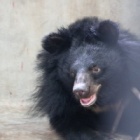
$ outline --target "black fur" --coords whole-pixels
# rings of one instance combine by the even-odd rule
[[[117,132],[134,136],[138,135],[140,131],[140,101],[131,90],[134,88],[140,89],[140,43],[136,37],[128,32],[122,29],[115,23],[109,20],[105,21],[100,20],[94,17],[95,18],[86,18],[79,20],[72,24],[67,29],[63,28],[54,33],[52,33],[44,38],[42,47],[45,49],[38,55],[38,69],[42,71],[39,88],[35,96],[37,104],[36,105],[36,110],[43,115],[48,115],[52,127],[66,140],[91,140],[95,139],[95,134],[91,131],[95,130],[99,131],[110,132],[116,117],[120,110],[111,109],[97,113],[94,109],[82,107],[72,92],[74,78],[70,75],[72,70],[74,75],[81,68],[87,69],[91,64],[99,65],[102,69],[101,75],[91,75],[97,82],[102,84],[101,90],[100,90],[97,101],[93,108],[97,106],[102,109],[105,106],[114,105],[121,101],[127,104],[123,113],[117,129]]]

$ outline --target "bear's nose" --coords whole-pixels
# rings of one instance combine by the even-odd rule
[[[73,88],[73,93],[78,96],[82,97],[88,94],[89,93],[89,89],[86,84],[82,83],[78,83],[80,84],[75,84]]]
[[[86,72],[78,72],[76,75],[76,76],[73,87],[73,93],[77,96],[82,97],[86,97],[89,93],[91,80],[90,75]]]
[[[73,91],[74,94],[80,97],[84,97],[87,93],[86,91],[80,90],[77,90]]]

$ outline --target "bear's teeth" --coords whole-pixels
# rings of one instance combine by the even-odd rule
[[[96,94],[93,95],[88,98],[81,98],[80,101],[81,105],[85,107],[88,107],[92,105],[96,102]]]

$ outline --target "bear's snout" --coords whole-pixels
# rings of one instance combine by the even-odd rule
[[[76,96],[83,97],[87,96],[89,92],[89,89],[85,83],[78,83],[80,84],[75,84],[73,88],[73,92]]]
[[[80,97],[78,98],[85,97],[89,96],[90,92],[90,87],[91,79],[88,73],[84,72],[78,72],[75,79],[73,87],[73,92],[75,95],[76,96]]]

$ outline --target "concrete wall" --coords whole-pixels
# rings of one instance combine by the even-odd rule
[[[111,19],[120,22],[125,28],[130,30],[140,36],[140,0],[89,0],[25,0],[1,0],[0,3],[0,123],[3,122],[2,124],[13,122],[10,118],[14,118],[14,122],[16,122],[16,118],[22,118],[21,114],[24,114],[28,108],[27,105],[30,104],[29,98],[31,95],[35,87],[35,80],[37,75],[35,71],[34,71],[36,55],[41,47],[41,40],[44,35],[50,32],[54,31],[61,26],[65,26],[79,18],[86,16],[98,16],[107,19]]]

